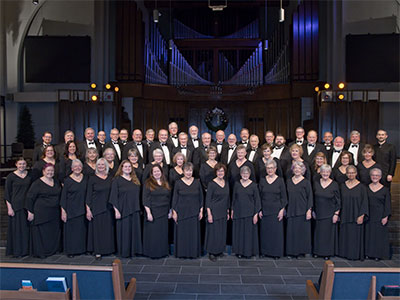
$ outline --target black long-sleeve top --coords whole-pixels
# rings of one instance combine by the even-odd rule
[[[134,183],[130,180],[128,180],[121,176],[113,178],[111,185],[111,191],[109,201],[120,213],[122,218],[130,215],[140,210],[140,198],[141,186]]]
[[[286,185],[282,177],[277,177],[271,184],[266,181],[265,177],[260,179],[259,188],[261,200],[262,212],[264,216],[273,215],[277,215],[282,208],[285,208],[288,202],[287,199]]]
[[[184,184],[183,180],[179,180],[175,183],[174,192],[173,190],[172,208],[177,212],[178,216],[178,221],[184,219],[190,218],[199,214],[201,206],[202,208],[204,202],[203,195],[203,190],[199,180],[195,178],[190,185]]]
[[[11,204],[14,211],[18,211],[25,208],[25,204],[27,193],[31,184],[31,177],[29,173],[23,178],[19,177],[14,173],[10,173],[6,179],[4,199]]]
[[[86,203],[91,210],[93,216],[100,214],[110,209],[109,202],[108,204],[111,187],[112,177],[107,175],[106,179],[103,179],[95,175],[90,177],[88,182],[86,198]]]
[[[320,180],[314,181],[314,210],[316,215],[316,219],[320,220],[333,217],[334,213],[340,209],[341,205],[340,192],[338,182],[332,181],[327,187],[323,188],[321,185]]]
[[[380,222],[384,218],[390,216],[391,212],[391,198],[389,189],[386,186],[375,192],[374,193],[368,186],[367,191],[369,206],[369,222]]]
[[[368,215],[368,199],[367,190],[365,186],[360,183],[353,188],[349,189],[345,183],[340,186],[342,204],[340,216],[342,224],[347,223],[355,223],[358,217],[362,215]]]
[[[166,216],[169,212],[171,201],[171,192],[172,191],[160,186],[155,189],[156,190],[151,191],[149,187],[144,187],[143,192],[143,205],[150,208],[152,215],[154,219]]]
[[[85,202],[86,193],[88,177],[84,175],[81,181],[82,182],[78,182],[69,177],[65,178],[63,188],[62,188],[60,204],[62,208],[66,211],[68,220],[80,216],[84,215],[86,213]]]
[[[232,201],[233,219],[252,217],[256,214],[261,210],[261,201],[259,191],[256,183],[252,182],[246,187],[243,186],[240,181],[235,183],[232,196]]]
[[[228,182],[226,180],[223,188],[213,180],[208,183],[205,204],[206,208],[211,210],[212,215],[214,220],[217,220],[226,217],[230,206],[230,191]]]
[[[306,177],[296,184],[293,183],[292,179],[287,180],[286,185],[287,185],[288,199],[287,217],[294,217],[298,216],[305,215],[309,209],[312,209],[313,205],[313,195],[311,186],[310,182]]]

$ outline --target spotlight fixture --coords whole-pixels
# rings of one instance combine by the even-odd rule
[[[98,99],[99,98],[95,95],[92,95],[91,100],[93,101],[97,101]]]
[[[344,89],[345,88],[345,84],[342,82],[341,81],[338,85],[339,90],[340,89]]]
[[[282,5],[282,0],[280,0],[280,4],[279,15],[279,22],[284,22],[285,17],[285,13],[283,8]]]
[[[319,92],[320,88],[317,86],[314,88],[315,92]]]
[[[93,89],[95,89],[97,87],[96,83],[91,83],[90,87]]]
[[[158,9],[154,9],[153,12],[153,19],[154,23],[158,23],[159,21],[159,13]]]
[[[34,5],[38,5],[39,4],[39,0],[32,0],[32,2]]]
[[[344,100],[345,96],[343,93],[339,93],[337,97],[338,97],[339,100]]]
[[[325,89],[329,89],[330,88],[330,84],[329,83],[325,83],[324,86]]]
[[[116,86],[114,89],[115,92],[119,92],[119,87]]]
[[[105,86],[105,87],[107,90],[111,89],[111,86],[108,82]]]

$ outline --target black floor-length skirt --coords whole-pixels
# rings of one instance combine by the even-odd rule
[[[175,256],[181,258],[196,258],[200,256],[201,252],[200,229],[200,223],[197,215],[180,221],[178,218],[178,222],[175,226],[174,242]]]
[[[86,247],[87,237],[87,225],[86,216],[82,215],[71,219],[67,219],[67,221],[64,225],[64,230],[63,234],[64,238],[63,242],[64,248],[64,253],[68,255],[73,255],[85,253],[87,249]]]
[[[314,250],[313,252],[315,255],[327,257],[333,256],[338,254],[338,233],[337,224],[332,223],[332,218],[328,218],[324,219],[316,220],[315,224],[314,239]]]
[[[311,224],[310,220],[306,220],[306,215],[297,216],[288,218],[287,223],[286,248],[286,254],[292,256],[296,256],[306,254],[311,254]]]
[[[114,235],[115,226],[112,211],[108,210],[93,217],[93,219],[89,222],[88,231],[88,239],[87,250],[96,254],[104,255],[111,254],[115,252],[115,233]]]
[[[227,217],[215,220],[211,223],[206,222],[205,245],[205,250],[210,254],[220,254],[224,252],[226,248],[227,223]]]
[[[43,257],[50,256],[60,251],[61,239],[61,227],[60,220],[57,218],[41,224],[31,226],[31,246],[33,256]]]
[[[7,244],[6,255],[25,256],[29,254],[30,229],[29,224],[27,220],[27,212],[24,210],[18,210],[20,211],[15,211],[15,215],[13,217],[9,217],[8,222]]]
[[[232,232],[232,252],[237,255],[241,255],[247,257],[255,256],[259,254],[258,228],[258,224],[253,224],[253,217],[247,217],[245,218],[233,219]]]
[[[169,228],[168,216],[166,215],[161,217],[153,219],[152,223],[146,220],[145,219],[143,227],[143,254],[151,258],[159,258],[163,257],[168,256],[169,252],[168,230]]]
[[[260,254],[263,255],[275,257],[282,257],[284,254],[284,231],[283,220],[281,221],[278,220],[277,215],[273,215],[265,216],[264,215],[260,221]]]
[[[143,252],[142,240],[141,229],[141,218],[139,211],[118,220],[116,220],[116,231],[117,251],[118,255],[122,257],[130,257],[144,253]]]
[[[347,223],[341,224],[340,228],[339,237],[339,256],[349,259],[356,260],[364,259],[364,224],[359,225],[355,222],[353,223]]]
[[[372,258],[386,259],[390,259],[390,252],[389,231],[387,225],[383,226],[381,222],[377,221],[378,222],[367,222],[365,225],[365,255]]]

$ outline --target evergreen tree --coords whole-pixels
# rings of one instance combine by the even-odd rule
[[[18,121],[18,125],[17,142],[23,143],[24,144],[24,148],[29,149],[30,149],[34,148],[35,140],[35,135],[33,127],[32,117],[30,112],[27,106],[25,104],[20,111]]]

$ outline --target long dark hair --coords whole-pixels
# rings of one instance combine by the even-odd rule
[[[66,159],[70,158],[68,157],[69,151],[69,147],[72,143],[74,144],[76,148],[75,153],[76,157],[80,157],[80,155],[77,143],[73,140],[70,140],[72,141],[68,141],[65,145],[64,152],[64,158]]]
[[[164,175],[163,169],[162,169],[161,165],[157,164],[154,164],[151,168],[150,172],[150,176],[146,181],[146,188],[148,188],[152,191],[153,191],[161,186],[159,185],[158,185],[157,181],[153,176],[153,170],[154,168],[158,168],[161,172],[162,176],[161,177],[161,183],[162,181],[161,187],[165,188],[168,190],[170,190],[170,188],[169,184]]]

